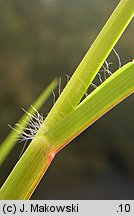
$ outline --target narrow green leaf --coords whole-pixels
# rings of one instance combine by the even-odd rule
[[[0,146],[0,165],[2,165],[2,164],[14,146],[19,135],[17,131],[18,130],[20,130],[21,129],[17,126],[14,127],[15,130],[12,130],[6,138],[2,143]],[[58,80],[56,79],[49,84],[49,85],[43,92],[36,100],[33,104],[33,107],[37,110],[39,110],[45,102],[52,92],[56,87],[58,84]],[[20,126],[25,128],[29,122],[27,118],[27,114],[25,113],[22,117],[18,122],[18,123]],[[34,115],[35,111],[31,106],[27,111],[29,113],[33,115]]]
[[[47,142],[51,143],[56,152],[64,146],[80,133],[92,124],[99,118],[103,115],[113,107],[125,98],[134,92],[134,63],[130,62],[121,68],[112,75],[98,87],[91,93],[76,107],[75,111],[71,113],[57,124],[57,125],[51,128],[51,131],[49,131],[45,133],[45,137],[49,139],[48,140]],[[44,122],[44,126],[45,128],[45,124]]]
[[[46,119],[46,123],[48,123],[48,127],[51,126],[51,122],[55,123],[66,116],[68,114],[74,110],[77,105],[80,101],[84,94],[87,89],[98,72],[103,63],[119,39],[129,23],[133,17],[134,13],[134,1],[132,0],[121,0],[119,4],[105,25],[96,39],[76,70],[72,77],[66,86],[55,104],[49,113]]]

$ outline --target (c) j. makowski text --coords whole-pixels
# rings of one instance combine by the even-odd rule
[[[64,206],[66,205],[50,205],[50,206],[46,204],[42,205],[36,204],[31,204],[30,207],[30,212],[37,212],[35,213],[40,212],[77,212],[79,211],[79,207],[78,204],[74,205],[75,204],[68,205]],[[22,208],[20,208],[20,212],[24,212],[26,211],[25,206],[23,203]]]

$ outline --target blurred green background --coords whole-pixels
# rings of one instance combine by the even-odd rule
[[[120,0],[34,0],[0,0],[0,142],[4,139],[10,131],[8,124],[14,125],[23,113],[21,107],[27,109],[29,106],[48,84],[56,77],[62,77],[62,89],[66,82],[66,74],[71,76],[77,66],[117,4]],[[130,96],[129,98],[120,104],[80,135],[57,155],[32,197],[32,199],[134,199],[134,117],[133,113],[134,107],[134,97]],[[118,52],[123,64],[133,59],[133,39],[134,31],[131,23],[116,46]],[[23,147],[23,143],[17,144],[0,169],[0,184],[1,186],[18,160],[21,151]],[[52,95],[41,111],[46,116],[53,104],[53,97]],[[118,62],[116,57],[112,54],[109,61],[113,61],[112,72],[118,68]]]

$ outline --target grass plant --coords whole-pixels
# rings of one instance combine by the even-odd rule
[[[29,199],[40,181],[57,152],[70,142],[75,137],[108,111],[128,96],[134,92],[134,63],[130,62],[120,68],[93,91],[84,99],[82,101],[82,98],[88,88],[91,84],[107,57],[119,39],[133,17],[134,11],[134,7],[133,0],[121,0],[111,16],[81,62],[68,83],[62,92],[54,105],[27,149],[26,150],[20,159],[3,185],[0,191],[0,199]]]

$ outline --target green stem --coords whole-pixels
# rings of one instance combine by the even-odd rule
[[[62,120],[55,126],[45,133],[44,132],[44,126],[42,126],[25,152],[21,158],[0,190],[0,199],[29,199],[36,187],[42,177],[46,171],[52,160],[55,154],[76,136],[95,121],[103,115],[114,106],[134,91],[134,63],[129,63],[120,69],[103,83],[95,90],[79,105],[77,107],[74,112],[70,113],[64,120]]]
[[[40,137],[35,138],[31,145],[30,145],[17,164],[12,171],[10,175],[3,186],[0,190],[0,199],[2,200],[6,199],[7,200],[17,200],[24,199],[22,200],[29,199],[29,196],[30,197],[37,186],[44,173],[45,173],[52,160],[54,156],[54,155],[51,151],[48,144],[46,143],[45,138],[40,136]]]

